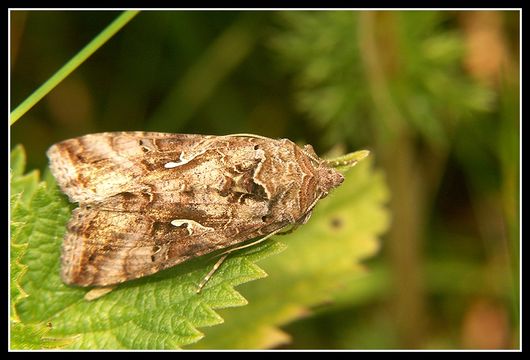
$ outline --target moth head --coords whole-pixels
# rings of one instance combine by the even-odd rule
[[[321,198],[325,197],[329,192],[332,189],[339,186],[344,180],[344,176],[336,170],[326,165],[322,165],[319,169],[319,187],[322,194]]]

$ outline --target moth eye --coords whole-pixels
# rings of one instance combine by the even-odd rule
[[[261,217],[262,221],[266,223],[267,222],[270,220],[270,216],[266,215]]]
[[[257,150],[261,147],[259,145],[255,145],[254,148],[254,150]]]

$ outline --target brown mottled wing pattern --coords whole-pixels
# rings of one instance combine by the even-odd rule
[[[206,137],[197,135],[174,134],[143,132],[110,132],[106,133],[91,134],[61,142],[50,147],[47,153],[50,160],[50,168],[61,188],[73,202],[91,202],[103,200],[108,197],[124,191],[142,191],[143,184],[137,180],[146,176],[147,172],[159,169],[161,165],[179,158],[183,149],[193,149],[199,147]]]
[[[267,156],[292,157],[292,149],[281,149],[284,153],[278,153],[274,141],[250,137],[246,138],[203,136],[140,132],[92,134],[64,141],[49,148],[50,167],[59,185],[72,201],[80,203],[69,222],[62,249],[62,278],[65,283],[86,286],[105,286],[148,275],[190,259],[276,230],[290,222],[284,218],[271,216],[271,202],[266,188],[252,180],[256,169]]]

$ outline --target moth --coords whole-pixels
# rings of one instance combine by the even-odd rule
[[[87,135],[63,141],[50,147],[47,153],[51,171],[61,189],[78,207],[74,209],[63,241],[61,260],[61,276],[64,283],[81,286],[107,286],[153,274],[193,258],[243,243],[251,239],[263,240],[289,226],[306,223],[318,201],[343,182],[344,178],[329,162],[319,158],[310,145],[300,147],[288,139],[274,139],[248,134],[214,136],[149,132],[107,132]],[[221,264],[220,260],[208,276]]]

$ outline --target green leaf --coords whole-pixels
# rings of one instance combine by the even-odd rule
[[[65,286],[60,279],[60,249],[65,229],[72,207],[57,188],[45,182],[40,182],[26,202],[22,201],[22,194],[28,194],[29,182],[16,186],[17,194],[13,190],[23,176],[20,165],[22,150],[16,150],[13,155],[14,175],[12,179],[11,226],[11,285],[12,319],[11,347],[16,349],[39,348],[68,345],[71,349],[175,349],[199,340],[204,336],[197,328],[219,324],[224,321],[214,309],[246,305],[248,301],[235,290],[234,286],[266,276],[265,272],[253,263],[265,257],[283,250],[284,245],[273,240],[231,254],[200,293],[196,294],[196,286],[210,270],[213,264],[211,256],[197,259],[145,278],[121,284],[108,295],[90,302],[84,299],[87,289]]]
[[[45,324],[31,324],[27,325],[19,322],[13,322],[11,326],[11,338],[10,344],[12,349],[25,350],[53,349],[62,348],[68,345],[74,339],[60,339],[49,337],[47,336],[51,328],[51,323]]]
[[[26,163],[26,158],[24,150],[22,146],[18,145],[12,150],[10,157],[10,167],[11,189],[11,196],[15,195],[21,197],[17,200],[26,203],[27,203],[35,191],[39,180],[39,171],[33,171],[28,174],[24,175],[24,171]]]
[[[11,237],[10,266],[10,271],[12,283],[10,294],[12,301],[11,306],[17,300],[25,296],[24,292],[20,287],[18,281],[25,270],[25,267],[19,262],[26,249],[27,245],[24,236],[21,235],[25,227],[29,212],[26,207],[27,204],[33,195],[38,183],[38,172],[33,172],[29,175],[23,175],[25,169],[26,159],[24,150],[22,146],[18,146],[11,152],[10,161],[11,187],[10,207],[11,221],[10,227]],[[18,316],[13,306],[11,308],[11,319],[18,322]]]
[[[10,266],[11,286],[10,290],[11,306],[11,319],[18,322],[18,316],[13,306],[15,302],[25,296],[24,291],[20,288],[19,281],[26,268],[19,262],[27,247],[27,243],[21,242],[20,235],[24,226],[24,219],[28,216],[28,211],[20,205],[20,194],[16,194],[11,196],[11,229]]]
[[[59,277],[61,242],[72,206],[51,182],[40,182],[32,192],[25,192],[21,185],[18,193],[12,192],[11,203],[11,299],[12,303],[11,348],[23,349],[66,347],[78,349],[173,349],[194,343],[207,335],[198,345],[203,348],[266,348],[289,338],[276,327],[306,314],[310,307],[331,299],[340,292],[340,288],[363,273],[358,261],[374,254],[379,246],[376,238],[386,227],[388,217],[382,205],[388,196],[380,174],[374,174],[367,160],[348,172],[346,182],[318,204],[311,220],[287,238],[290,247],[280,256],[271,257],[263,262],[275,278],[245,285],[245,298],[233,286],[266,276],[265,272],[253,263],[285,248],[283,244],[271,241],[231,254],[200,294],[195,294],[196,286],[213,265],[211,257],[197,259],[152,276],[122,284],[108,295],[91,302],[84,300],[87,289],[64,286]],[[19,164],[23,151],[13,153],[14,183],[24,176]],[[214,310],[246,305],[249,298],[251,306],[219,312]],[[26,201],[21,201],[22,193],[31,194]]]
[[[206,349],[256,349],[272,347],[290,340],[289,336],[278,328],[293,320],[309,314],[311,307],[325,303],[332,302],[334,298],[340,298],[343,290],[352,282],[358,281],[367,271],[360,262],[375,254],[379,247],[378,236],[384,232],[389,222],[389,215],[384,205],[388,199],[388,192],[381,173],[372,170],[370,158],[358,164],[347,173],[345,182],[332,192],[318,204],[310,220],[285,239],[288,248],[281,255],[269,258],[260,263],[270,276],[265,280],[244,285],[241,291],[251,304],[243,309],[220,311],[226,322],[221,326],[205,329],[206,339],[190,347]]]
[[[10,168],[12,176],[22,176],[24,172],[25,169],[26,159],[23,147],[21,145],[17,145],[11,152],[10,157]]]
[[[28,175],[24,175],[26,159],[24,149],[18,145],[11,153],[10,161],[11,179],[11,191],[10,206],[11,222],[10,227],[11,235],[10,258],[10,278],[11,282],[10,293],[10,345],[12,349],[51,349],[64,347],[70,343],[72,339],[64,338],[55,338],[48,336],[52,323],[45,324],[41,323],[29,324],[22,323],[16,309],[16,304],[28,296],[20,284],[21,279],[27,271],[27,266],[20,261],[26,253],[28,245],[28,237],[31,225],[31,213],[28,206],[38,189],[38,172],[34,171]]]

